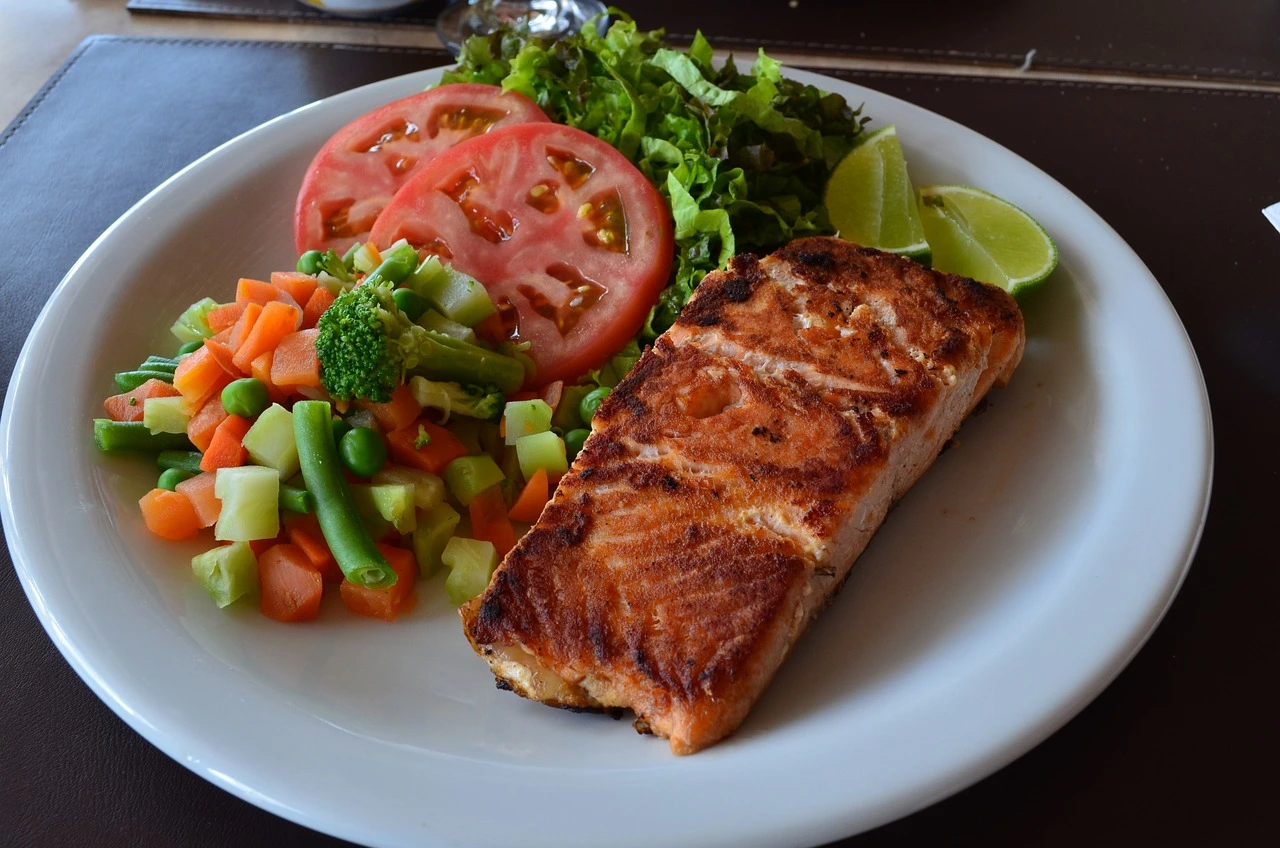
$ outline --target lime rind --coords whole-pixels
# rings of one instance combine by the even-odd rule
[[[1015,295],[1024,293],[1044,282],[1057,266],[1059,255],[1056,244],[1048,233],[1033,217],[1017,206],[986,191],[965,185],[934,185],[919,189],[920,208],[925,231],[933,248],[934,268],[951,273],[956,273],[996,285]]]
[[[828,182],[824,199],[833,225],[841,237],[862,244],[928,262],[930,250],[920,218],[914,189],[910,181],[905,160],[894,126],[890,125],[871,132],[834,169]]]

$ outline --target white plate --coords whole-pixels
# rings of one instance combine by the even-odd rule
[[[177,761],[247,801],[321,831],[376,845],[653,846],[774,846],[835,840],[927,805],[996,770],[1050,734],[1098,694],[1136,652],[1166,610],[1190,562],[1206,510],[1211,473],[1210,416],[1198,364],[1177,315],[1142,262],[1087,205],[1020,157],[954,122],[874,91],[808,73],[795,76],[862,102],[877,124],[896,123],[917,181],[979,184],[1033,213],[1058,240],[1063,260],[1053,282],[1028,308],[1029,343],[1022,368],[889,518],[836,602],[813,627],[735,737],[691,758],[672,758],[665,742],[635,734],[626,723],[549,709],[496,690],[489,672],[467,647],[437,579],[421,589],[417,611],[394,626],[348,616],[330,604],[314,625],[281,626],[248,609],[219,613],[191,578],[186,559],[198,545],[164,544],[145,533],[134,502],[155,480],[148,462],[101,457],[90,443],[90,425],[115,371],[174,344],[165,328],[198,296],[231,292],[239,275],[262,276],[293,264],[290,217],[297,184],[313,152],[335,129],[369,107],[435,83],[440,71],[426,71],[345,93],[278,118],[210,153],[157,188],[102,235],[69,272],[38,319],[16,368],[3,417],[4,524],[19,576],[40,619],[72,666],[122,719]]]

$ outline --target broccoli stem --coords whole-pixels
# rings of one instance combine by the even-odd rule
[[[298,401],[292,408],[294,431],[303,478],[314,499],[315,509],[324,536],[337,563],[347,579],[353,583],[378,588],[385,588],[395,584],[397,575],[377,548],[364,524],[342,472],[332,433],[330,403],[323,401]]]
[[[433,380],[448,381],[483,386],[493,386],[506,394],[518,390],[525,380],[525,367],[515,358],[496,353],[437,332],[418,328],[413,349],[417,362],[408,369],[414,374]]]

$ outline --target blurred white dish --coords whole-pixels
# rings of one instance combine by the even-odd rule
[[[422,0],[297,0],[300,4],[325,12],[344,17],[371,17],[381,15],[419,3]]]

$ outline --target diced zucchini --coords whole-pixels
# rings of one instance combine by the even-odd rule
[[[472,344],[476,342],[476,333],[472,328],[447,318],[434,309],[429,309],[418,318],[416,323],[426,329],[435,331]]]
[[[472,327],[495,312],[496,308],[483,285],[468,275],[440,262],[437,256],[428,256],[405,284],[425,299],[444,317],[468,327]]]
[[[490,487],[503,482],[504,476],[494,459],[487,455],[461,457],[450,462],[444,470],[444,479],[450,490],[461,505],[468,506],[473,498]]]
[[[412,537],[413,549],[422,577],[428,577],[442,566],[441,555],[447,543],[453,535],[460,521],[460,514],[448,504],[442,502],[429,509],[423,510],[418,519],[418,526]]]
[[[557,406],[551,422],[553,426],[565,432],[588,425],[582,420],[579,410],[582,399],[596,387],[591,385],[564,386],[559,404]]]
[[[387,465],[370,479],[373,484],[410,484],[414,489],[413,495],[415,506],[420,509],[429,510],[442,503],[445,496],[445,483],[440,477],[424,470],[395,465]]]
[[[540,399],[507,402],[504,411],[506,429],[505,440],[506,445],[515,445],[520,438],[539,433],[547,432],[551,428],[552,409],[546,402]]]
[[[161,433],[186,434],[189,417],[182,409],[183,397],[155,397],[144,399],[143,423],[152,435]]]
[[[215,527],[215,538],[221,541],[249,541],[275,538],[279,533],[279,497],[280,475],[273,469],[259,465],[217,469],[214,489],[215,495],[221,502],[221,511]]]
[[[212,336],[213,332],[207,323],[206,314],[219,305],[216,301],[206,297],[189,306],[171,327],[172,334],[180,341],[185,343],[199,341]]]
[[[300,466],[294,433],[293,414],[279,404],[273,404],[262,412],[244,436],[243,444],[254,463],[275,469],[281,479],[287,479],[298,473]]]
[[[410,483],[386,483],[367,486],[375,508],[380,516],[390,522],[399,533],[407,535],[416,529],[415,486]]]
[[[416,514],[413,514],[413,498],[412,489],[406,484],[388,484],[384,486],[378,486],[366,484],[350,484],[349,487],[357,508],[364,520],[371,536],[375,539],[381,538],[398,521],[411,531],[416,525]],[[395,491],[377,491],[384,489]]]
[[[243,596],[255,590],[258,585],[258,568],[257,559],[248,543],[242,541],[214,548],[194,557],[191,562],[192,570],[219,608],[224,608]]]
[[[529,480],[539,468],[545,469],[549,475],[557,475],[565,473],[568,468],[565,445],[563,439],[552,431],[521,437],[515,444],[522,475]]]
[[[352,262],[354,269],[365,274],[369,274],[380,264],[375,258],[375,254],[368,244],[361,243],[357,246],[352,257]]]
[[[452,603],[460,605],[483,592],[488,586],[491,576],[498,563],[497,553],[493,543],[455,536],[447,542],[441,555],[442,563],[451,569],[445,583],[446,591]]]

